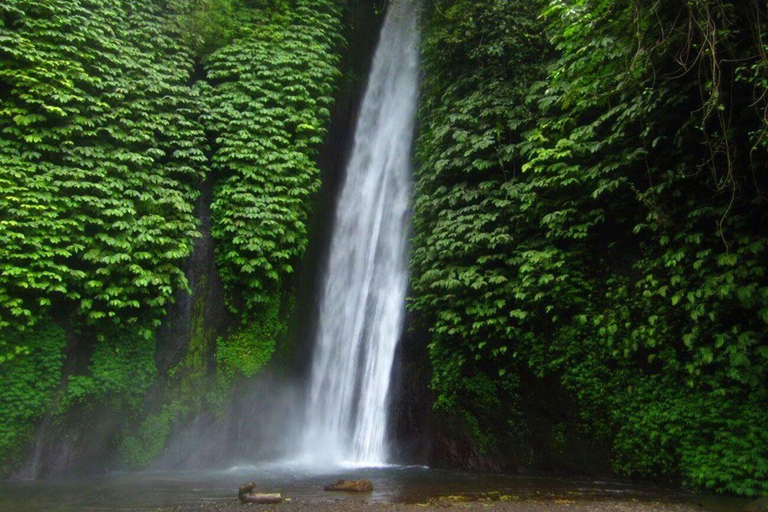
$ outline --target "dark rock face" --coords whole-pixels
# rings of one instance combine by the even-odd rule
[[[279,369],[263,371],[253,379],[243,382],[233,390],[233,396],[224,414],[217,416],[209,412],[200,413],[188,422],[176,425],[162,454],[150,467],[159,470],[195,469],[227,466],[238,460],[258,461],[279,459],[285,457],[288,451],[296,445],[296,439],[286,434],[295,431],[295,426],[303,422],[303,408],[297,407],[302,401],[302,390],[290,379],[286,379]]]
[[[431,465],[442,467],[466,468],[484,471],[492,471],[497,472],[505,470],[509,471],[508,463],[499,452],[481,453],[477,443],[467,432],[449,433],[443,431],[436,432],[432,447],[431,460]],[[523,468],[518,468],[518,472],[523,472]]]
[[[204,351],[203,359],[207,361],[209,367],[213,368],[216,339],[233,321],[226,307],[224,288],[217,269],[215,259],[215,243],[211,234],[211,207],[214,183],[211,178],[201,185],[201,193],[196,206],[196,215],[200,221],[200,237],[195,240],[193,252],[183,267],[192,293],[180,289],[176,294],[174,304],[169,308],[167,316],[157,334],[156,364],[160,374],[164,374],[182,360],[193,339],[197,350]]]
[[[518,392],[499,397],[503,406],[497,411],[484,411],[479,419],[484,435],[491,435],[492,442],[483,443],[472,434],[475,430],[458,411],[433,411],[434,393],[430,390],[431,366],[427,351],[430,333],[418,328],[418,320],[408,316],[407,321],[408,328],[401,343],[393,373],[391,431],[393,442],[393,459],[400,463],[423,464],[433,467],[460,468],[517,473],[539,473],[569,475],[610,476],[611,472],[607,447],[583,437],[578,428],[581,420],[573,399],[562,386],[557,376],[541,379],[521,369]]]
[[[390,396],[390,422],[389,429],[391,442],[392,459],[400,463],[427,465],[433,462],[431,454],[435,448],[432,441],[432,406],[434,397],[430,388],[431,368],[426,346],[428,335],[418,330],[411,315],[407,314],[405,320],[405,331],[398,347],[393,369]]]
[[[103,466],[112,450],[114,437],[121,427],[120,419],[116,414],[101,410],[80,418],[75,414],[68,415],[62,422],[52,420],[50,415],[46,416],[39,427],[33,444],[19,470],[10,476],[12,480],[35,480],[45,478],[53,478],[76,474],[97,474],[103,471]],[[95,416],[99,418],[98,422],[94,421]]]

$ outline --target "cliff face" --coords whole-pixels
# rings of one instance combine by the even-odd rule
[[[308,276],[315,268],[302,266],[310,232],[323,228],[323,205],[333,193],[336,169],[341,161],[382,5],[371,2],[298,2],[266,6],[245,2],[176,3],[171,10],[151,1],[109,7],[95,2],[56,2],[42,10],[33,2],[13,1],[0,7],[3,34],[3,111],[0,127],[7,135],[0,146],[3,164],[0,237],[38,243],[36,264],[24,243],[4,246],[3,296],[0,346],[3,414],[0,430],[4,473],[29,478],[98,471],[113,467],[143,467],[155,460],[188,423],[227,421],[233,395],[247,395],[243,382],[256,376],[275,354],[285,355],[274,362],[283,368],[301,344],[289,342],[297,288],[295,275]],[[13,394],[29,381],[37,381],[33,396]],[[50,89],[28,85],[39,78],[59,85]],[[28,272],[34,269],[55,283],[49,284]],[[47,202],[48,218],[34,209]],[[344,39],[352,44],[340,60]],[[75,45],[65,44],[68,38],[83,38]]]
[[[449,0],[430,2],[433,14],[425,26],[421,134],[416,146],[416,195],[411,307],[413,321],[430,361],[434,406],[434,454],[442,464],[589,472],[595,470],[631,478],[682,481],[691,486],[747,495],[766,493],[767,430],[766,267],[765,167],[768,160],[764,44],[766,7],[758,2],[698,2],[694,9],[670,1],[644,5],[597,0],[565,2]]]
[[[596,474],[683,482],[695,487],[746,495],[768,493],[768,347],[768,243],[765,214],[768,152],[765,4],[755,0],[634,3],[586,1],[435,0],[425,5],[422,91],[416,161],[413,246],[408,321],[394,374],[392,429],[397,460],[434,465],[500,470]],[[225,462],[238,455],[270,456],[290,426],[310,356],[319,275],[324,265],[336,198],[385,0],[202,1],[8,0],[0,3],[0,407],[0,474],[28,478],[151,466],[190,467]],[[265,418],[259,407],[280,412]]]

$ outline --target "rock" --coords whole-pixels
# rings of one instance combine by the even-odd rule
[[[744,512],[768,512],[768,497],[764,497],[753,501],[745,507]]]
[[[334,484],[328,485],[324,487],[325,491],[356,492],[358,493],[369,492],[373,492],[373,485],[369,480],[365,479],[354,481],[348,481],[340,479]]]
[[[240,487],[239,488],[238,496],[243,496],[250,493],[254,491],[256,487],[255,483],[251,482]]]
[[[256,489],[256,484],[251,482],[239,488],[238,497],[241,503],[245,504],[249,503],[262,504],[274,504],[281,503],[283,500],[282,495],[277,493],[271,494],[261,494],[252,492]]]

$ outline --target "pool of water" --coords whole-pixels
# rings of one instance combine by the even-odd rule
[[[294,464],[274,464],[259,466],[244,465],[217,471],[118,473],[98,478],[36,482],[0,482],[0,510],[17,512],[132,511],[153,511],[163,507],[234,501],[239,485],[254,481],[261,492],[278,492],[293,500],[321,500],[340,499],[391,502],[423,503],[429,500],[461,495],[463,499],[497,499],[504,495],[524,499],[587,499],[608,498],[695,503],[712,512],[740,512],[744,504],[741,500],[692,494],[680,490],[603,481],[530,477],[463,471],[440,470],[410,466],[363,468],[349,466],[323,470]],[[322,487],[340,478],[349,479],[369,478],[376,489],[372,494],[360,495],[324,492]]]

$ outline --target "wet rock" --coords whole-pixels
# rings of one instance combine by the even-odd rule
[[[282,495],[277,493],[271,494],[262,494],[253,492],[257,486],[252,482],[239,487],[238,497],[241,503],[246,504],[252,503],[257,504],[274,504],[281,503],[283,500]]]
[[[744,512],[768,512],[768,497],[764,497],[754,501],[750,503],[745,507]]]
[[[354,481],[348,481],[340,479],[334,484],[328,485],[324,487],[325,491],[356,492],[358,493],[369,492],[373,492],[373,485],[369,480],[365,479]]]

